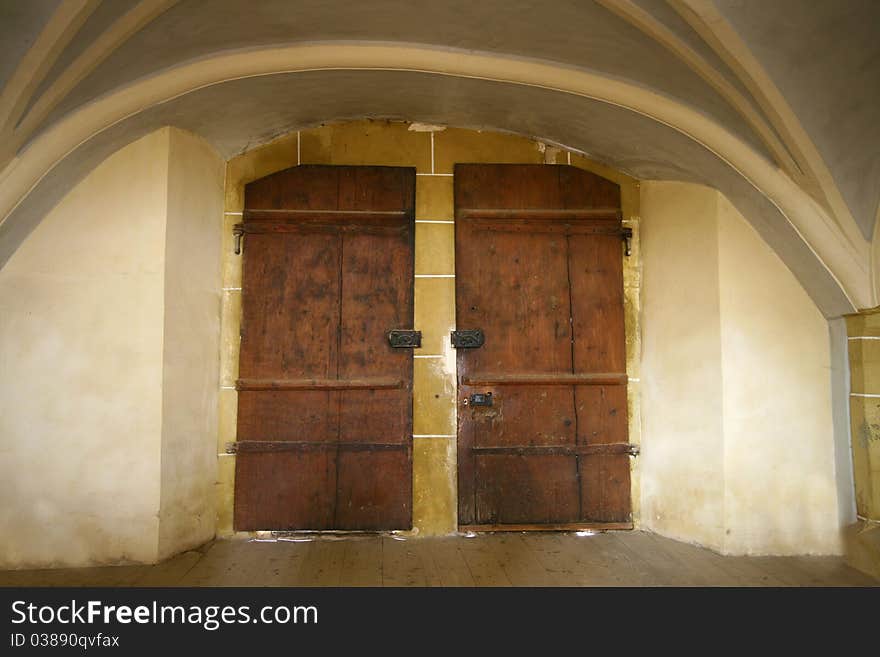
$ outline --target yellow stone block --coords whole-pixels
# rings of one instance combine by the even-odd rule
[[[414,284],[414,305],[415,329],[422,331],[422,348],[415,351],[416,354],[440,355],[450,353],[450,333],[455,327],[455,278],[418,278]]]
[[[236,390],[223,389],[219,391],[218,408],[219,413],[218,434],[218,454],[224,453],[228,442],[235,442],[237,434],[237,420],[238,394]]]
[[[636,382],[629,382],[627,391],[628,421],[628,442],[637,445],[641,445],[641,422],[640,385]],[[637,526],[640,518],[640,472],[638,458],[630,458],[631,482],[631,505],[633,521]]]
[[[454,224],[437,224],[417,223],[415,237],[415,274],[454,274]]]
[[[872,311],[866,311],[859,314],[847,316],[846,319],[848,336],[852,337],[871,336],[875,337],[880,336],[880,312]]]
[[[236,290],[224,290],[222,296],[220,342],[221,346],[220,361],[220,372],[221,386],[234,386],[238,376],[240,345],[241,304],[241,292]]]
[[[225,189],[225,195],[224,210],[227,212],[242,212],[244,207],[244,182],[238,183],[233,183],[227,182]],[[242,219],[239,216],[239,221]]]
[[[447,176],[418,176],[416,184],[416,207],[415,218],[425,220],[454,220],[454,178]]]
[[[490,132],[484,132],[453,128],[434,133],[434,173],[452,173],[455,163],[544,163],[544,154],[539,150],[537,142],[523,137]]]
[[[857,513],[862,517],[880,520],[880,445],[880,398],[850,397],[850,405],[852,436],[852,449]]]
[[[625,245],[621,244],[621,253],[623,257],[623,278],[625,287],[638,287],[641,283],[641,266],[640,243],[640,221],[636,220],[628,220],[622,226],[632,229],[632,237],[630,241],[630,256],[625,256]]]
[[[851,378],[851,392],[863,393],[880,394],[880,340],[848,340],[849,355]]]
[[[846,547],[846,558],[847,564],[880,580],[880,524],[874,522],[860,521],[849,526],[844,529],[844,539]]]
[[[641,346],[641,334],[639,329],[640,311],[640,305],[639,288],[632,288],[626,287],[624,291],[625,348],[626,352],[626,367],[628,375],[632,378],[640,378]]]
[[[413,442],[413,524],[421,536],[443,535],[456,532],[457,527],[457,483],[456,442],[455,438],[415,438]]]
[[[217,481],[215,485],[215,499],[217,518],[217,536],[227,536],[233,534],[233,508],[235,473],[235,458],[232,454],[218,457]]]
[[[418,173],[428,173],[431,169],[430,133],[409,131],[407,122],[367,121],[324,125],[301,132],[300,154],[302,164],[369,165],[416,167]]]
[[[438,358],[436,359],[414,359],[413,410],[413,433],[417,435],[454,435],[456,431],[456,384],[454,371],[450,371],[450,359]]]
[[[627,386],[628,441],[633,444],[641,444],[641,423],[640,382],[630,381]]]
[[[278,171],[297,165],[297,132],[292,132],[255,149],[231,159],[227,162],[225,193],[225,212],[241,212],[244,205],[244,184]]]
[[[234,226],[242,221],[241,216],[233,215],[224,215],[222,225],[222,252],[221,256],[222,260],[222,285],[224,288],[235,287],[241,287],[242,275],[242,260],[241,255],[234,254],[234,241],[233,230]]]

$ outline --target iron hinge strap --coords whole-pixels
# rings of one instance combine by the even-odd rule
[[[239,223],[234,225],[232,233],[234,238],[234,254],[237,255],[241,254],[242,239],[244,234],[244,228],[243,224]]]
[[[621,236],[624,242],[625,246],[625,256],[630,257],[632,252],[631,246],[632,246],[633,229],[628,227],[622,227],[621,230]]]

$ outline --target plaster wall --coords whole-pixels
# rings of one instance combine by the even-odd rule
[[[0,556],[0,568],[70,566],[128,561],[151,562],[157,559],[157,534],[159,525],[165,246],[169,138],[166,129],[140,139],[111,156],[79,184],[47,216],[0,271]]]
[[[214,486],[216,476],[217,386],[219,371],[221,220],[225,164],[207,143],[192,134],[173,129],[169,133],[168,179],[164,293],[165,297],[164,345],[162,395],[161,492],[159,544],[159,557],[163,558],[212,539],[215,531]]]
[[[76,566],[132,562],[151,563],[214,537],[214,489],[219,327],[220,225],[224,164],[205,142],[180,130],[163,128],[113,154],[64,197],[0,272],[0,568]]]
[[[694,542],[720,550],[723,543],[723,509],[724,487],[721,352],[717,196],[717,191],[687,183],[641,182],[643,291],[642,296],[642,373],[643,437],[640,461],[643,527],[672,538]]]
[[[834,554],[842,552],[836,478],[829,325],[795,278],[725,197],[718,195],[718,226],[722,371],[723,378],[724,500],[724,552],[735,554]]]
[[[849,476],[845,464],[836,465],[829,325],[791,273],[723,195],[714,190],[685,183],[642,182],[643,315],[643,449],[641,466],[643,526],[664,535],[699,543],[730,554],[834,554],[842,552],[840,527],[846,521],[841,510],[838,480]]]

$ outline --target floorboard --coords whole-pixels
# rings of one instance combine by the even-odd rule
[[[847,566],[841,557],[765,557],[724,556],[704,548],[639,531],[611,532],[505,532],[418,539],[392,535],[308,535],[260,541],[238,538],[214,541],[196,550],[188,551],[156,565],[132,565],[57,569],[0,571],[0,587],[44,586],[365,586],[408,587],[439,586],[729,586],[878,586],[879,582]]]

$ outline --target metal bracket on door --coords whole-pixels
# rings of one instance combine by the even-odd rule
[[[454,330],[451,334],[451,339],[453,347],[457,349],[468,349],[482,347],[485,341],[485,337],[482,329],[470,329],[468,330]]]
[[[632,228],[625,227],[621,229],[621,236],[624,242],[625,246],[625,256],[630,257],[632,252],[631,245],[633,234]]]
[[[421,331],[414,330],[394,329],[389,331],[387,335],[389,343],[392,348],[421,348],[422,335]]]
[[[244,228],[243,224],[236,224],[233,228],[232,232],[234,237],[234,254],[239,255],[241,254],[242,239],[244,234]]]

